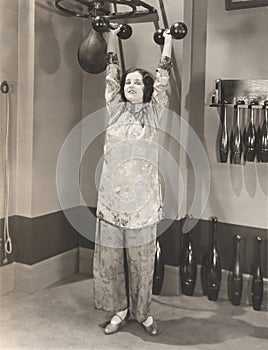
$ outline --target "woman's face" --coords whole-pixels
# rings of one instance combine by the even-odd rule
[[[138,71],[127,74],[124,87],[124,92],[126,100],[132,103],[141,103],[143,102],[144,88],[143,78],[141,74]]]

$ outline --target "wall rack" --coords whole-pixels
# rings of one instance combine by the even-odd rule
[[[260,104],[255,108],[260,108],[264,105],[264,101],[268,100],[268,79],[257,79],[239,80],[241,79],[233,80],[229,80],[217,79],[215,82],[215,89],[210,106],[213,107],[219,107],[221,111],[220,115],[223,120],[224,106],[226,104],[232,106],[236,105],[238,101],[242,101],[245,103],[240,107],[248,108],[252,101],[256,100]]]

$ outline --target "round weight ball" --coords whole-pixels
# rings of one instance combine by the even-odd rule
[[[127,24],[120,24],[119,29],[120,27],[120,32],[117,33],[117,36],[121,39],[128,39],[130,38],[132,34],[132,30],[131,26],[130,26]]]
[[[187,35],[187,31],[188,31],[187,27],[184,23],[180,22],[175,22],[170,28],[170,32],[173,38],[176,39],[182,39]]]
[[[103,33],[108,30],[109,24],[109,23],[107,19],[103,17],[98,16],[92,19],[92,28],[99,33]]]
[[[164,29],[158,29],[154,34],[153,38],[155,42],[159,45],[164,45],[164,39],[163,32],[164,34]]]

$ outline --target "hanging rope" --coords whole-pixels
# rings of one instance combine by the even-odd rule
[[[6,99],[6,122],[5,145],[5,162],[4,173],[5,171],[4,178],[4,258],[3,262],[4,264],[8,263],[7,255],[12,253],[12,243],[9,232],[9,208],[10,190],[9,181],[10,177],[9,160],[9,129],[10,111],[9,90],[9,84],[5,81],[1,85],[1,89],[2,93],[6,96],[5,101]]]

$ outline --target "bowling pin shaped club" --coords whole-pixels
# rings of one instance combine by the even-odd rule
[[[267,99],[264,103],[263,110],[263,117],[264,115],[263,123],[260,130],[259,137],[259,158],[261,162],[268,162],[268,101]]]
[[[240,260],[240,248],[241,236],[236,234],[235,239],[235,256],[233,268],[231,277],[230,288],[231,293],[230,294],[232,304],[236,306],[240,305],[242,293],[243,283],[243,277],[241,269]]]
[[[227,126],[227,116],[226,105],[224,105],[224,112],[223,119],[221,127],[220,140],[219,144],[220,162],[222,163],[226,163],[228,158],[229,148],[229,140]]]
[[[255,113],[256,109],[253,106],[258,105],[258,101],[254,100],[249,106],[249,116],[248,125],[246,129],[244,141],[245,145],[244,154],[244,160],[248,162],[252,162],[255,160],[256,152],[256,144],[257,142],[255,124]]]
[[[191,231],[187,231],[183,236],[183,248],[181,257],[180,268],[180,274],[181,286],[183,294],[190,296],[193,295],[196,282],[197,268],[197,264],[192,241]],[[187,215],[187,219],[191,220],[191,215]]]
[[[222,275],[221,268],[220,258],[217,247],[217,225],[218,221],[217,217],[213,217],[211,222],[212,224],[212,245],[207,264],[206,269],[207,289],[207,293],[208,299],[212,301],[216,301],[218,298],[219,293],[221,284],[221,279]]]
[[[234,164],[240,164],[241,162],[242,148],[242,136],[240,126],[240,106],[245,103],[243,102],[245,101],[238,101],[236,105],[234,106],[236,113],[236,121],[235,126],[233,132],[231,144],[231,162]]]
[[[164,277],[164,267],[165,267],[164,263],[162,250],[160,240],[160,238],[157,238],[156,245],[155,262],[153,280],[153,291],[152,291],[154,295],[159,295],[161,291],[163,283]]]
[[[258,236],[257,238],[256,236],[256,246],[257,244],[256,252],[256,256],[255,269],[252,280],[251,291],[253,309],[257,311],[261,310],[261,308],[263,297],[263,279],[261,267],[261,246],[262,238]]]

